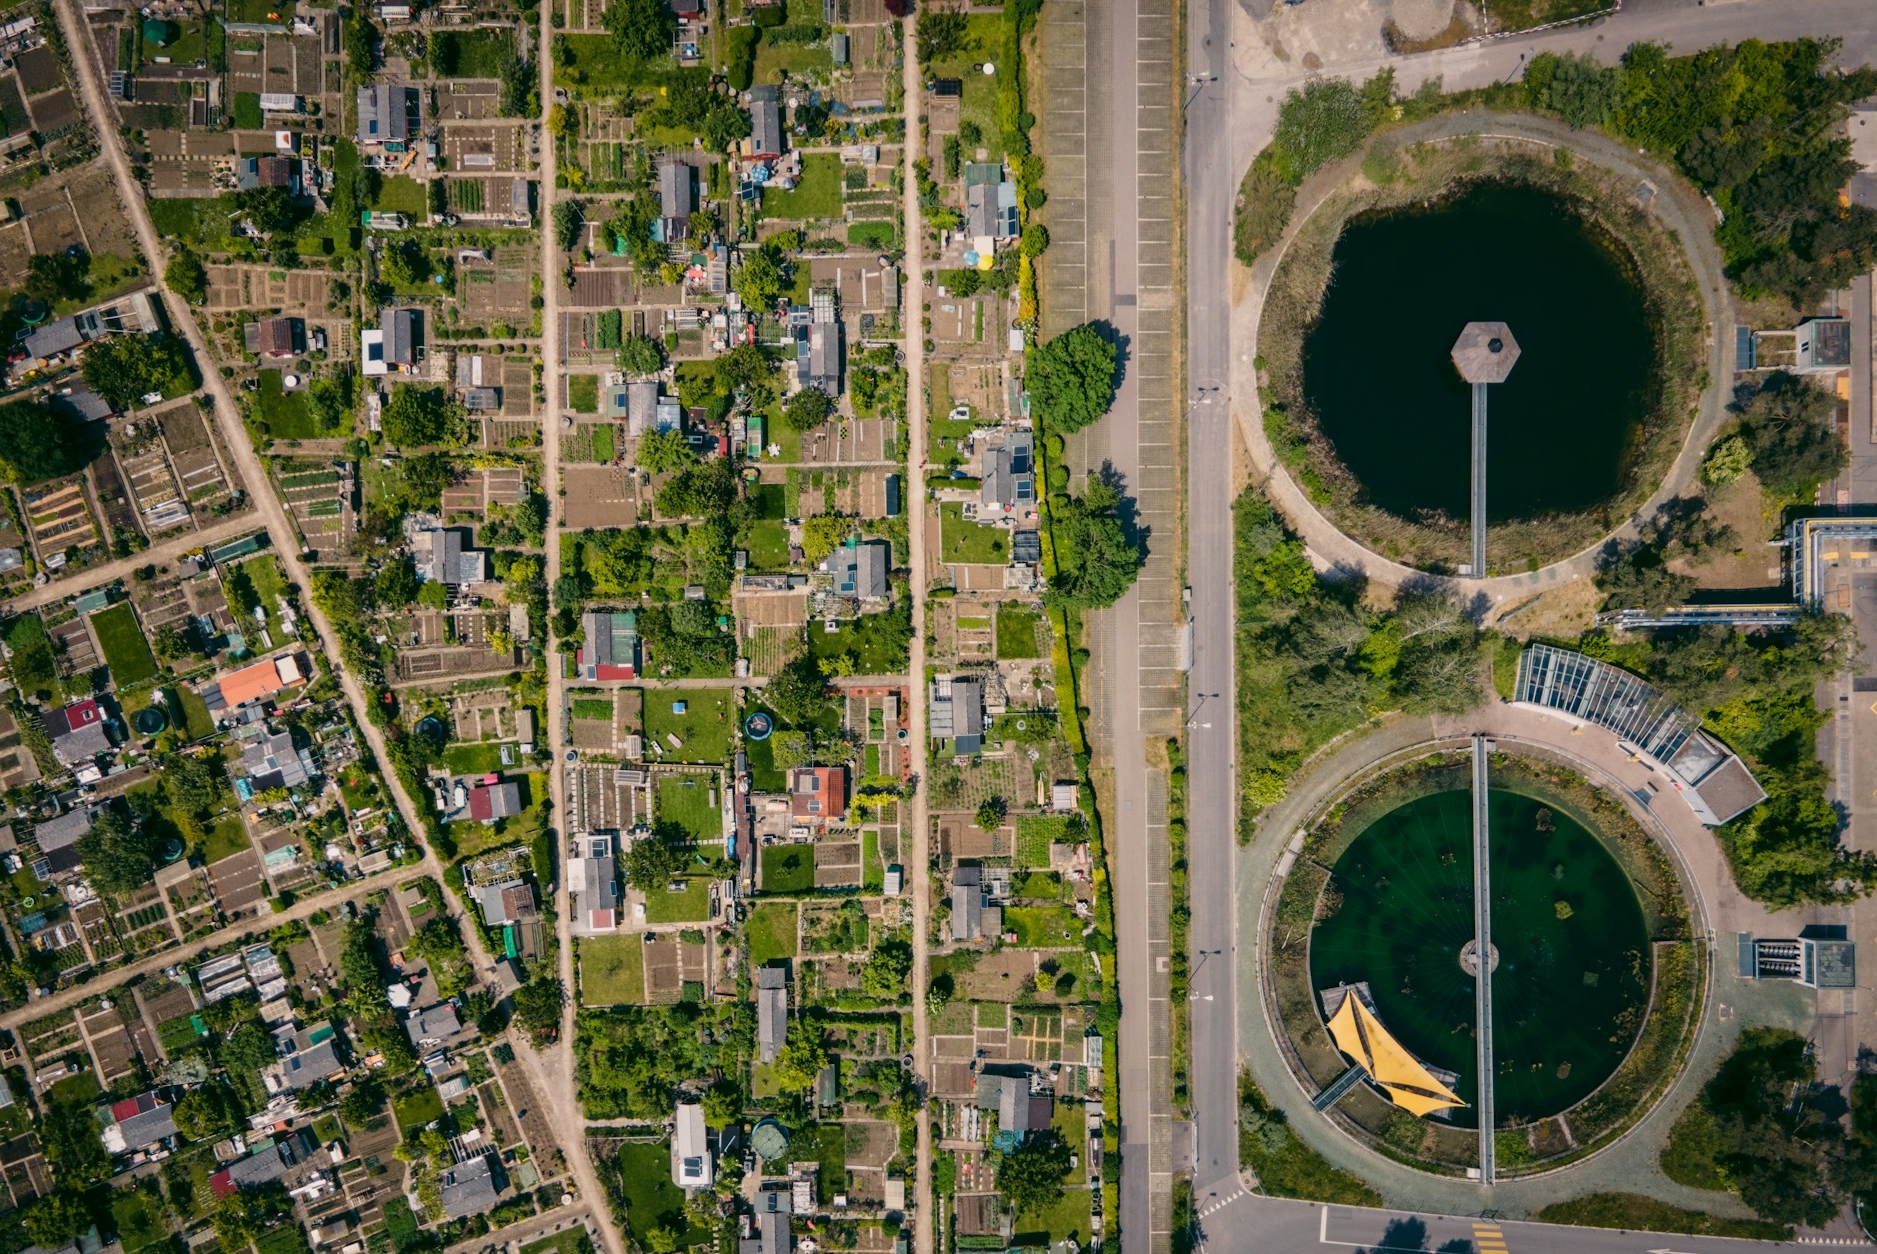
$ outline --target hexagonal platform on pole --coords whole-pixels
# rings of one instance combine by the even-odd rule
[[[1520,349],[1507,324],[1503,322],[1473,322],[1466,325],[1452,350],[1452,359],[1463,379],[1472,384],[1496,384],[1504,381],[1520,356]]]

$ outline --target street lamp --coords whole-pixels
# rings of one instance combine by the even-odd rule
[[[1198,702],[1185,724],[1186,728],[1190,730],[1194,725],[1206,700],[1219,698],[1220,694],[1216,693],[1198,693]]]

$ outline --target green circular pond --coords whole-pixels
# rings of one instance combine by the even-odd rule
[[[1598,838],[1566,813],[1521,793],[1495,789],[1490,795],[1493,942],[1499,958],[1494,976],[1495,1111],[1501,1124],[1530,1121],[1565,1110],[1595,1090],[1623,1059],[1643,1021],[1650,979],[1648,937],[1642,911],[1628,877]],[[1314,988],[1367,981],[1382,1024],[1427,1065],[1459,1074],[1453,1090],[1470,1105],[1452,1112],[1452,1123],[1473,1127],[1477,1093],[1474,980],[1461,966],[1460,953],[1472,936],[1471,795],[1464,789],[1426,794],[1385,813],[1357,835],[1334,864],[1309,955]]]

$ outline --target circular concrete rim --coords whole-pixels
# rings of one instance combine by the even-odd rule
[[[1699,947],[1710,932],[1708,906],[1678,847],[1648,809],[1640,808],[1627,790],[1598,765],[1562,747],[1513,735],[1487,733],[1497,752],[1502,745],[1517,747],[1511,751],[1543,760],[1549,754],[1569,769],[1577,771],[1594,787],[1611,795],[1667,857],[1689,910],[1690,942]],[[1496,1188],[1579,1170],[1628,1140],[1668,1098],[1707,1028],[1706,1009],[1712,991],[1713,961],[1711,952],[1703,963],[1690,1012],[1693,1029],[1672,1074],[1651,1099],[1636,1109],[1621,1132],[1588,1154],[1556,1166],[1510,1176],[1495,1183]],[[1252,939],[1254,971],[1263,1023],[1291,1081],[1306,1098],[1313,1096],[1299,1075],[1293,1048],[1278,1027],[1280,1018],[1267,959],[1267,942],[1275,922],[1275,905],[1290,864],[1280,857],[1261,897]],[[1325,815],[1363,784],[1430,756],[1469,749],[1470,737],[1434,736],[1368,762],[1331,788],[1295,832],[1293,842],[1316,827]],[[1326,1111],[1321,1120],[1363,1153],[1436,1179],[1459,1180],[1463,1175],[1428,1168],[1420,1162],[1387,1156]],[[1610,1076],[1571,1108],[1594,1096],[1622,1068],[1642,1036],[1641,1028]],[[1654,981],[1652,976],[1649,1008],[1653,1011]]]
[[[1430,572],[1386,557],[1345,531],[1306,494],[1271,447],[1263,429],[1261,400],[1249,414],[1235,413],[1235,423],[1252,450],[1254,465],[1262,461],[1268,475],[1281,477],[1294,496],[1313,517],[1362,555],[1365,573],[1384,576],[1390,587],[1412,580],[1436,579],[1484,593],[1492,600],[1561,583],[1559,573],[1576,578],[1571,568],[1589,561],[1613,539],[1635,532],[1638,522],[1670,498],[1669,487],[1681,465],[1703,436],[1703,427],[1717,425],[1721,378],[1727,377],[1724,336],[1712,333],[1706,367],[1710,381],[1699,397],[1680,448],[1664,476],[1638,508],[1593,543],[1533,570],[1480,577]],[[1494,140],[1555,153],[1562,149],[1622,178],[1623,173],[1591,155],[1582,142],[1492,128],[1496,125],[1529,124],[1548,131],[1551,119],[1515,110],[1509,113],[1485,113],[1480,126],[1461,134],[1432,136],[1408,143],[1451,143],[1466,139]],[[1269,289],[1300,229],[1322,208],[1330,193],[1325,191],[1301,216],[1290,220],[1275,248],[1250,266],[1253,278],[1248,299],[1255,303],[1257,317],[1250,343],[1240,350],[1247,361],[1256,354]],[[1720,326],[1708,281],[1718,256],[1705,260],[1696,256],[1697,247],[1712,246],[1711,233],[1692,246],[1685,233],[1664,223],[1673,233],[1693,276],[1707,328]],[[1335,167],[1344,171],[1334,187],[1341,187],[1360,175],[1360,163],[1384,134],[1399,137],[1453,116],[1438,115],[1397,131],[1374,134]],[[1653,174],[1662,190],[1684,190],[1680,176],[1654,162]],[[1273,501],[1294,531],[1305,532],[1303,521],[1290,517],[1290,510]],[[1308,550],[1310,537],[1301,535]]]

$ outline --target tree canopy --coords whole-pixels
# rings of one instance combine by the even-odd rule
[[[813,387],[804,387],[788,397],[783,406],[783,418],[791,429],[800,432],[808,432],[822,425],[834,411],[834,401],[823,392]]]
[[[783,722],[799,728],[816,722],[829,706],[827,681],[811,656],[804,654],[783,665],[770,681],[763,693],[763,699]]]
[[[1839,474],[1849,463],[1849,452],[1832,427],[1835,405],[1832,396],[1806,379],[1780,370],[1769,375],[1743,408],[1741,432],[1752,451],[1751,466],[1763,487],[1779,495],[1808,497],[1818,484]]]
[[[1041,1210],[1057,1202],[1064,1194],[1064,1178],[1071,1169],[1071,1150],[1053,1130],[1030,1135],[1015,1148],[997,1156],[995,1171],[995,1187],[1020,1215]]]
[[[663,369],[665,362],[665,353],[662,345],[651,337],[635,334],[624,336],[617,354],[617,362],[621,370],[628,375],[642,377],[656,374]]]
[[[681,431],[651,431],[641,437],[635,459],[641,468],[652,474],[660,474],[682,469],[697,462],[698,458]]]
[[[1093,324],[1082,324],[1040,345],[1033,356],[1026,382],[1036,414],[1047,430],[1062,434],[1075,432],[1103,417],[1112,404],[1117,381],[1117,349]]]
[[[633,58],[648,59],[669,55],[676,32],[676,18],[666,0],[609,0],[603,16],[603,23],[619,52]]]
[[[172,290],[187,303],[197,306],[204,304],[208,293],[208,277],[206,268],[200,257],[184,245],[173,253],[165,267],[165,281]]]
[[[147,886],[153,869],[153,842],[140,824],[134,823],[129,813],[119,805],[113,803],[103,808],[94,816],[90,830],[78,839],[75,847],[89,881],[101,892],[114,896],[129,894]]]
[[[79,426],[36,400],[19,400],[0,406],[0,473],[10,482],[26,486],[75,472],[90,459],[93,447]]]
[[[751,310],[769,311],[774,309],[788,281],[787,269],[782,258],[773,247],[766,245],[751,250],[747,249],[739,254],[739,264],[733,276],[733,286],[745,305]]]
[[[183,343],[164,331],[146,335],[133,333],[113,335],[88,344],[81,359],[81,372],[88,385],[113,408],[122,411],[132,409],[147,393],[187,391],[194,381],[188,353]]]
[[[461,406],[451,400],[443,388],[399,383],[384,406],[382,420],[384,436],[390,443],[404,447],[430,445],[460,446],[464,439]]]
[[[1049,524],[1057,565],[1045,597],[1053,604],[1079,608],[1104,608],[1117,602],[1133,584],[1146,559],[1141,544],[1128,535],[1117,511],[1123,497],[1113,483],[1091,475],[1081,496],[1067,495],[1051,500]]]

